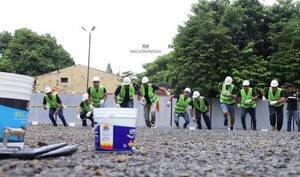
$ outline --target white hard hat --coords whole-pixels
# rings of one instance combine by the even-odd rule
[[[247,80],[244,80],[242,85],[245,86],[249,86],[250,84],[251,83]]]
[[[145,76],[142,78],[142,83],[144,84],[149,82],[149,78]]]
[[[194,91],[192,96],[194,99],[200,96],[200,95],[199,91]]]
[[[130,85],[131,83],[131,79],[129,77],[125,77],[123,80],[123,84],[126,85]]]
[[[184,92],[188,92],[191,93],[191,89],[190,88],[186,88],[185,87]]]
[[[95,82],[99,82],[100,80],[101,79],[97,76],[93,77],[93,80],[91,81]]]
[[[82,101],[88,100],[89,96],[86,92],[85,94],[82,95]]]
[[[233,79],[229,76],[228,75],[225,79],[225,85],[230,85],[232,83]]]
[[[45,90],[46,95],[47,94],[51,92],[53,90],[49,87],[46,87]]]
[[[273,87],[278,87],[279,85],[278,81],[274,79],[273,81],[272,79],[270,86]]]

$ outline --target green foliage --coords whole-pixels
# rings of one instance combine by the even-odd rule
[[[14,36],[7,32],[0,33],[0,53],[2,54],[2,58],[0,58],[0,67],[1,71],[10,72],[28,75],[35,76],[46,73],[69,66],[74,65],[74,62],[69,53],[64,50],[62,46],[57,44],[56,39],[48,34],[44,35],[39,35],[35,33],[28,29],[19,29],[15,31]]]
[[[154,62],[144,65],[146,72],[141,75],[148,75],[153,82],[164,82],[172,86],[176,92],[180,92],[184,87],[190,87],[194,90],[199,90],[201,94],[213,97],[217,95],[217,86],[219,82],[222,82],[227,75],[233,76],[236,85],[240,86],[243,80],[248,80],[258,92],[274,78],[278,78],[281,84],[292,82],[300,86],[299,70],[300,36],[300,3],[295,3],[291,0],[281,1],[272,6],[265,6],[257,0],[239,0],[230,2],[229,0],[217,0],[213,1],[199,0],[199,2],[192,7],[193,16],[192,14],[183,26],[179,26],[178,33],[175,37],[172,44],[174,50],[168,54],[157,58]]]

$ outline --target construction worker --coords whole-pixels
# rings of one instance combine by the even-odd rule
[[[244,80],[242,84],[243,87],[237,95],[239,104],[238,105],[241,109],[241,119],[242,125],[244,130],[247,130],[246,126],[246,122],[245,119],[248,112],[251,117],[252,126],[253,130],[256,130],[256,101],[258,98],[258,97],[254,90],[250,87],[250,83],[248,80]]]
[[[83,94],[82,103],[81,101],[79,108],[78,106],[78,110],[79,114],[76,116],[82,120],[82,126],[86,127],[87,125],[87,120],[88,118],[91,122],[91,126],[94,127],[93,110],[94,107],[93,106],[90,98],[88,94],[86,93],[87,94]]]
[[[191,114],[193,117],[193,121],[197,121],[196,122],[198,126],[198,129],[200,129],[202,128],[201,121],[201,115],[202,115],[206,125],[209,130],[211,130],[211,125],[210,118],[208,114],[210,110],[210,106],[208,102],[204,97],[200,96],[200,94],[198,91],[194,91],[192,97],[193,98],[192,103],[192,109]]]
[[[229,114],[231,119],[230,123],[231,123],[229,128],[227,129],[229,130],[233,130],[233,128],[235,120],[235,114],[234,107],[236,95],[237,90],[235,86],[232,84],[233,80],[230,76],[227,76],[225,79],[223,84],[219,84],[220,96],[221,109],[222,109],[224,116],[224,126],[227,127],[228,125],[228,114]]]
[[[45,90],[46,95],[44,96],[43,101],[43,107],[46,111],[47,107],[48,104],[49,108],[49,117],[53,125],[53,126],[57,126],[57,121],[54,117],[55,114],[55,118],[58,114],[58,116],[61,120],[64,126],[68,126],[68,125],[64,117],[63,112],[62,102],[57,93],[53,93],[52,89],[50,87],[46,87]]]
[[[184,118],[185,122],[183,126],[183,127],[185,130],[190,122],[189,116],[187,110],[187,109],[191,110],[192,108],[192,99],[190,98],[191,90],[190,88],[185,88],[184,93],[180,95],[172,95],[169,99],[167,106],[170,106],[172,98],[177,98],[177,100],[174,113],[174,121],[176,125],[177,128],[180,128],[179,123],[179,118],[182,117]]]
[[[123,84],[119,86],[118,87],[115,92],[114,95],[115,102],[117,105],[117,107],[128,108],[133,108],[133,104],[135,93],[135,89],[131,83],[131,79],[129,77],[125,77],[123,80]]]
[[[297,100],[299,99],[299,93],[298,95],[295,87],[291,82],[288,86],[287,92],[285,96],[285,97],[287,104],[287,131],[291,131],[291,128],[293,119],[296,120],[297,125],[298,129],[299,132],[300,130],[300,118],[298,110],[297,112],[298,106]]]
[[[100,84],[100,78],[97,76],[95,76],[92,81],[93,81],[93,86],[89,87],[87,91],[87,92],[91,98],[92,103],[95,108],[103,107],[105,101],[107,97],[106,94],[106,90],[104,86]]]
[[[277,80],[272,80],[269,88],[265,88],[263,92],[263,101],[264,101],[268,102],[269,106],[269,111],[270,123],[272,127],[272,130],[275,131],[275,130],[280,131],[282,127],[283,123],[283,106],[285,101],[284,92],[281,88],[277,87],[279,86],[279,84]],[[277,125],[276,127],[276,123],[277,121]]]
[[[158,102],[158,98],[156,94],[156,91],[159,90],[163,91],[167,95],[169,96],[170,94],[168,91],[158,87],[159,86],[154,85],[149,83],[149,78],[145,76],[142,79],[142,84],[140,88],[140,94],[138,97],[138,99],[140,103],[144,108],[144,116],[145,122],[147,127],[151,128],[155,128],[156,114],[156,107]],[[151,120],[149,114],[149,112],[151,115]]]

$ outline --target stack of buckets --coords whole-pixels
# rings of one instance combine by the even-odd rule
[[[94,118],[97,123],[94,133],[95,133],[95,145],[96,151],[101,152],[131,152],[133,147],[135,146],[136,124],[137,113],[137,109],[127,108],[94,108]]]
[[[3,132],[5,128],[21,128],[25,131],[27,125],[29,108],[30,100],[32,93],[34,79],[32,77],[16,74],[0,72],[0,120],[1,118],[0,125],[0,145],[3,140]],[[8,138],[8,146],[12,145],[11,146],[23,148],[24,144],[24,140],[22,137],[12,136]]]

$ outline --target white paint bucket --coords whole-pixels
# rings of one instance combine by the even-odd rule
[[[27,125],[29,108],[29,104],[32,92],[34,78],[22,75],[2,72],[0,72],[0,120],[1,118],[0,125],[0,142],[4,141],[3,140],[3,133],[6,128],[20,128],[26,130]],[[24,143],[24,137],[16,136],[17,135],[8,136],[8,146],[15,146],[23,149]]]

